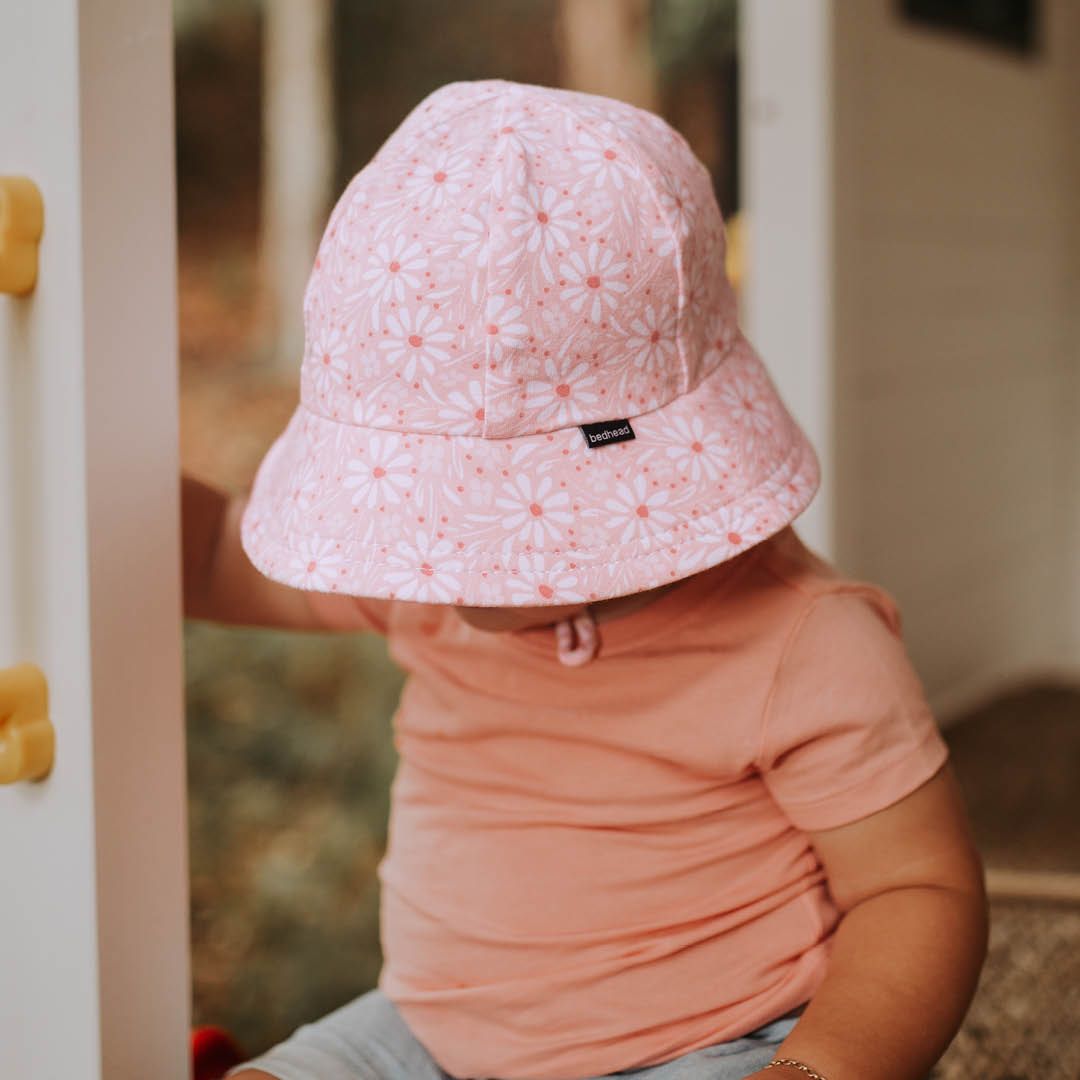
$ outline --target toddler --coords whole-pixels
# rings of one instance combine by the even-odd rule
[[[630,1075],[646,1080],[807,1080],[921,1080],[961,1025],[986,951],[987,919],[982,872],[944,746],[902,642],[896,604],[880,587],[847,579],[805,547],[790,525],[817,490],[818,461],[736,322],[735,298],[724,273],[724,231],[708,174],[681,136],[655,115],[601,96],[491,80],[448,84],[421,102],[350,184],[331,213],[306,291],[301,405],[260,466],[249,499],[231,499],[185,478],[185,595],[188,614],[237,623],[384,633],[408,680],[394,723],[399,755],[387,851],[380,865],[383,966],[377,987],[228,1074],[235,1080],[567,1080]]]

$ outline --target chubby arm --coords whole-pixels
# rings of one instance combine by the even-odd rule
[[[230,496],[187,475],[182,475],[183,589],[185,614],[190,617],[234,624],[307,630],[326,629],[326,620],[315,613],[308,593],[280,584],[262,575],[251,563],[242,549],[240,538],[240,522],[246,502],[246,496]],[[346,604],[347,598],[334,598]]]
[[[961,793],[948,761],[931,779],[894,805],[850,824],[809,834],[827,874],[830,890],[843,915],[834,935],[827,975],[790,1035],[775,1052],[774,1057],[800,1060],[830,1080],[924,1080],[957,1032],[971,1003],[986,954],[989,922],[982,865],[973,841]],[[785,1066],[755,1072],[759,1080],[805,1079],[805,1073]]]

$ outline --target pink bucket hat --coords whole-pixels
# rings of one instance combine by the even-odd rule
[[[601,96],[494,80],[445,85],[420,103],[348,186],[330,215],[304,297],[306,343],[301,375],[301,404],[260,465],[242,525],[243,546],[256,568],[275,580],[306,590],[473,606],[561,605],[600,600],[658,587],[726,561],[785,527],[808,505],[818,485],[815,452],[785,408],[759,357],[737,327],[735,297],[724,272],[725,234],[708,173],[679,134],[656,115]]]

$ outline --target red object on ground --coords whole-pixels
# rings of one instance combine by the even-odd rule
[[[244,1055],[229,1033],[222,1028],[210,1026],[193,1029],[191,1036],[192,1080],[220,1080],[228,1069],[244,1061]]]

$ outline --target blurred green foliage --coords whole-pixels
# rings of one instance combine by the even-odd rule
[[[738,0],[651,0],[651,30],[653,57],[661,74],[682,74],[693,69],[714,68],[730,58],[736,51]]]
[[[403,679],[387,657],[384,641],[372,635],[290,634],[189,623],[185,631],[194,1022],[225,1024],[251,1053],[262,1049],[374,985],[381,965],[376,867],[385,849],[389,790],[397,759],[389,723]]]
[[[452,6],[429,0],[335,0],[330,61],[333,67],[337,161],[333,189],[338,193],[424,95],[449,81],[498,77],[528,83],[559,85],[558,0],[457,0]],[[182,224],[193,203],[236,203],[241,189],[248,192],[250,212],[256,211],[261,130],[259,103],[262,0],[176,0],[178,120],[178,166],[185,181],[181,191]],[[722,69],[735,54],[737,0],[652,0],[650,24],[653,52],[662,83],[669,84]],[[231,136],[225,143],[213,136],[224,128]]]
[[[334,60],[338,162],[335,188],[340,191],[423,97],[445,83],[468,79],[503,78],[526,83],[555,84],[558,80],[555,24],[557,4],[554,0],[456,0],[452,6],[427,0],[396,0],[391,4],[367,0],[337,0],[335,9]]]

